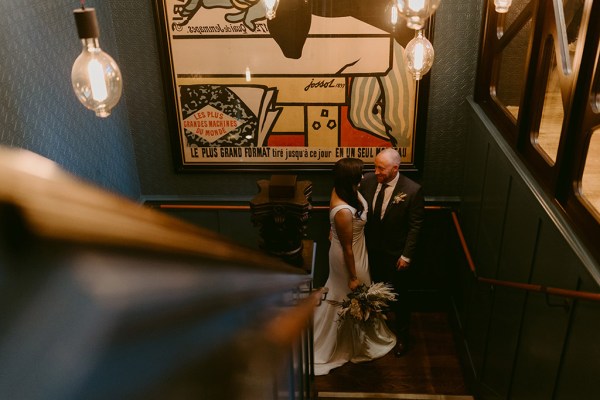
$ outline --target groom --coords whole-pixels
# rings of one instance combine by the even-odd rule
[[[399,173],[401,158],[398,152],[390,147],[379,153],[374,159],[375,172],[365,175],[359,188],[369,205],[365,233],[372,281],[391,283],[398,294],[398,300],[390,304],[391,311],[396,315],[390,322],[390,326],[397,336],[396,356],[404,355],[408,347],[410,316],[411,307],[408,303],[410,268],[424,216],[424,199],[421,186]]]

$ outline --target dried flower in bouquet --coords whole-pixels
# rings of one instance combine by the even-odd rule
[[[397,301],[397,295],[389,283],[373,283],[370,285],[362,284],[349,293],[347,298],[341,301],[331,300],[326,300],[331,304],[340,308],[338,312],[340,322],[348,317],[357,322],[368,322],[374,319],[387,319],[384,313],[388,306],[389,301]]]

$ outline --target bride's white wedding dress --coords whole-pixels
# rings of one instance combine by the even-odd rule
[[[340,366],[349,361],[356,363],[372,360],[383,356],[393,349],[396,343],[396,338],[383,321],[376,319],[370,324],[357,324],[348,317],[343,321],[339,321],[338,313],[339,308],[325,301],[315,309],[314,322],[314,359],[315,375],[325,375],[332,369]],[[332,233],[329,255],[329,276],[325,286],[329,289],[327,300],[343,301],[351,290],[348,288],[349,274],[344,262],[341,245],[335,229],[334,218],[336,213],[343,209],[349,209],[353,214],[353,251],[357,276],[360,282],[370,285],[371,281],[368,265],[368,260],[364,234],[367,204],[363,197],[359,195],[364,206],[364,210],[359,218],[356,214],[356,209],[347,204],[339,205],[330,210],[330,221]]]

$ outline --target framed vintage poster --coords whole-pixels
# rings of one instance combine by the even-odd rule
[[[403,169],[416,169],[419,138],[424,132],[421,119],[423,83],[414,80],[405,67],[404,45],[416,34],[401,21],[394,25],[390,23],[389,0],[349,1],[315,0],[281,0],[274,18],[267,20],[264,0],[154,0],[168,103],[173,152],[177,170],[228,169],[263,170],[274,169],[328,169],[341,157],[357,157],[370,164],[377,152],[386,147],[397,147],[403,158]]]

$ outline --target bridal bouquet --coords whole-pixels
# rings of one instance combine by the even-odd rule
[[[390,301],[396,301],[397,294],[392,291],[392,285],[385,283],[373,283],[369,286],[362,284],[348,294],[348,298],[341,301],[331,300],[326,300],[331,304],[340,308],[338,313],[339,321],[343,320],[348,317],[358,322],[367,322],[375,318],[386,319],[384,312]]]

